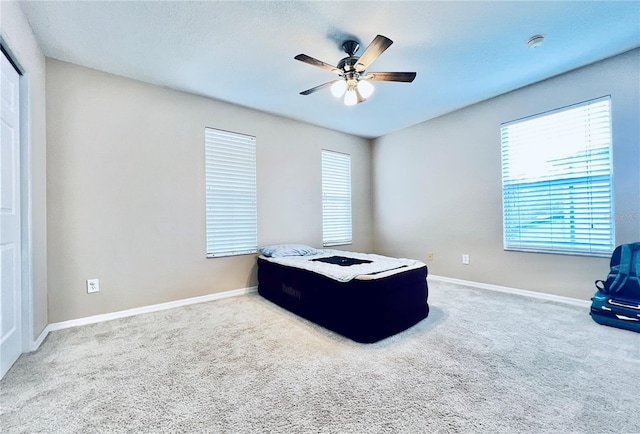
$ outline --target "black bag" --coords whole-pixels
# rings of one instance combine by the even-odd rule
[[[598,280],[595,281],[596,288],[601,292],[605,294],[610,294],[627,293],[627,295],[640,297],[640,241],[639,243],[625,244],[616,247],[612,254],[610,262],[610,271],[606,281]]]
[[[606,281],[598,280],[594,283],[598,290],[592,299],[590,315],[597,323],[614,327],[640,332],[640,243],[619,245],[614,251],[610,261],[610,271]]]

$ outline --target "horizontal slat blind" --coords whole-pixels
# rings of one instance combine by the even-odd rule
[[[206,203],[206,223],[207,257],[226,256],[253,253],[257,252],[257,212],[256,189],[256,146],[255,137],[209,128],[205,128]]]
[[[351,186],[351,160],[350,155],[343,154],[322,149],[322,193],[323,215],[323,246],[330,246],[351,244],[352,240]]]
[[[501,128],[504,233],[504,249],[515,250],[608,256],[614,248],[614,226],[613,228],[610,98],[604,97],[537,116],[503,124]]]

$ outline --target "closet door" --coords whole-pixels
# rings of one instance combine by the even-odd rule
[[[3,53],[1,53],[0,80],[0,133],[0,283],[0,378],[4,376],[22,352],[21,285],[21,278],[20,177],[20,143],[19,108],[19,74]]]

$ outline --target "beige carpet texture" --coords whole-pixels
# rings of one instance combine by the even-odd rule
[[[409,330],[374,344],[358,344],[283,310],[255,293],[54,332],[50,334],[38,351],[23,355],[0,383],[0,431],[4,433],[490,433],[640,433],[640,334],[599,325],[590,319],[587,308],[440,282],[430,282],[430,316]]]

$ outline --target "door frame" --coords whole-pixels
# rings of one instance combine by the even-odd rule
[[[31,147],[29,130],[31,106],[30,102],[29,75],[27,70],[22,66],[16,53],[11,50],[11,44],[0,35],[0,49],[2,53],[16,69],[19,74],[20,128],[19,135],[20,157],[20,179],[21,241],[21,299],[22,308],[21,312],[22,332],[22,354],[36,349],[34,331],[33,275],[33,265],[32,242],[33,238],[32,215],[32,170]]]

